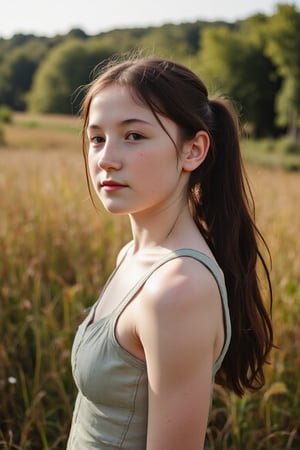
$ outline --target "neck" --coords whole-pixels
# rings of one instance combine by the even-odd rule
[[[130,219],[134,243],[134,253],[159,247],[171,248],[176,246],[176,242],[177,236],[182,235],[182,228],[188,226],[189,223],[194,223],[187,204],[183,204],[180,208],[173,208],[171,207],[167,210],[154,213],[145,214],[145,213],[130,215]]]

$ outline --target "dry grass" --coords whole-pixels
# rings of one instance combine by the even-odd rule
[[[58,150],[65,151],[78,149],[80,144],[80,119],[61,115],[51,115],[45,116],[32,114],[18,113],[13,116],[13,126],[8,124],[4,126],[6,147],[14,149],[27,149],[43,151],[46,150]]]
[[[0,233],[0,331],[0,447],[6,450],[64,449],[70,423],[75,393],[70,367],[70,351],[74,334],[84,308],[93,302],[112,266],[117,249],[130,237],[126,220],[112,218],[102,212],[96,213],[90,201],[85,183],[78,128],[62,118],[44,118],[23,116],[15,119],[15,124],[5,128],[8,149],[0,149],[0,200],[1,210]],[[279,349],[273,352],[271,364],[267,369],[266,388],[259,393],[239,399],[220,388],[216,388],[207,443],[209,448],[227,450],[279,450],[300,448],[300,354],[299,350],[300,330],[297,322],[300,310],[300,264],[299,260],[300,228],[300,181],[299,174],[249,167],[250,178],[255,192],[258,222],[267,239],[273,258],[274,315],[275,335]]]

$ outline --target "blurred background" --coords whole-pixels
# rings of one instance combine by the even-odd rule
[[[76,392],[70,369],[70,352],[74,335],[85,309],[94,302],[114,264],[117,251],[131,236],[126,217],[110,217],[100,208],[96,211],[89,198],[81,149],[80,87],[91,80],[95,66],[108,58],[135,51],[175,59],[191,68],[206,82],[211,96],[218,94],[231,99],[240,118],[242,137],[242,152],[256,204],[256,220],[268,243],[272,258],[272,281],[274,292],[273,320],[276,346],[266,370],[266,385],[260,392],[247,394],[240,399],[216,385],[212,412],[207,434],[206,449],[267,450],[300,449],[300,330],[298,324],[300,309],[300,54],[300,2],[251,1],[211,1],[204,6],[188,0],[181,4],[167,0],[142,4],[134,0],[124,2],[113,0],[105,6],[94,0],[88,0],[84,3],[27,1],[15,0],[1,5],[0,30],[0,366],[0,448],[28,450],[65,449]]]

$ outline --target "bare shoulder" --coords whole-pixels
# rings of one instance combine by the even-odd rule
[[[146,283],[143,290],[143,295],[145,307],[164,309],[169,307],[171,302],[172,308],[188,307],[201,309],[207,305],[211,308],[215,302],[216,307],[220,307],[220,298],[219,289],[216,281],[209,269],[200,262],[190,257],[179,257],[166,263],[153,273]]]
[[[212,357],[215,361],[223,345],[224,334],[223,325],[223,310],[218,285],[213,275],[203,264],[191,258],[181,257],[168,262],[155,271],[146,283],[140,295],[139,308],[139,328],[137,332],[144,347],[149,344],[154,334],[158,336],[162,333],[169,333],[172,337],[171,345],[187,345],[196,352],[200,352],[199,344],[203,347],[201,351],[211,350]],[[164,335],[163,342],[167,342]]]

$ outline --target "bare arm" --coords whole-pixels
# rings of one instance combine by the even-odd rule
[[[211,394],[212,369],[213,363],[222,344],[223,333],[222,324],[222,308],[217,285],[208,271],[197,262],[191,261],[178,262],[178,260],[160,269],[145,286],[139,321],[138,335],[143,346],[147,365],[149,385],[149,398],[147,450],[199,450],[203,448],[207,425]]]

